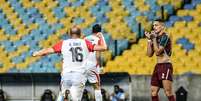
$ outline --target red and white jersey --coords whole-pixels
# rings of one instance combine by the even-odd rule
[[[100,43],[100,38],[96,37],[98,36],[92,35],[90,35],[84,38],[89,41],[94,45],[99,45]],[[96,55],[96,51],[92,51],[94,52],[90,52],[89,55],[89,59],[88,60],[92,62],[91,66],[94,67],[96,67],[97,63]]]
[[[63,74],[73,71],[80,72],[82,73],[85,72],[86,68],[86,64],[88,60],[89,52],[92,52],[94,47],[94,45],[92,45],[89,41],[81,39],[67,39],[69,40],[64,40],[59,42],[53,46],[54,52],[57,53],[61,53],[63,56],[62,75]]]

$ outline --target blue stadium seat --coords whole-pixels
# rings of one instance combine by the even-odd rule
[[[164,5],[164,9],[168,11],[166,12],[169,14],[173,14],[174,9],[172,5],[168,4],[166,5]]]
[[[73,19],[73,22],[78,25],[84,22],[85,19],[80,17],[77,17]]]
[[[184,45],[188,43],[189,42],[188,39],[187,39],[183,37],[184,38],[179,38],[176,42],[177,44],[181,44]]]
[[[170,21],[166,21],[165,23],[166,27],[172,27],[173,25],[174,24]]]
[[[71,3],[73,7],[77,7],[81,6],[84,2],[86,0],[78,0],[70,2]],[[68,0],[68,2],[69,2],[69,1]]]
[[[183,16],[182,19],[183,20],[187,22],[189,22],[193,20],[193,17],[191,16]]]
[[[182,48],[186,49],[188,51],[192,50],[192,48],[193,50],[195,46],[193,45],[195,44],[189,43],[182,46]]]
[[[194,6],[191,4],[185,4],[184,7],[184,9],[190,9],[188,10],[194,9]]]
[[[26,9],[23,8],[19,1],[15,0],[8,0],[14,9],[19,15],[23,22],[25,24],[29,25],[30,24],[29,17],[27,13]]]
[[[12,52],[16,50],[17,48],[18,47],[14,46],[14,43],[10,41],[6,40],[8,41],[1,41],[1,45],[5,48],[6,52]]]
[[[189,39],[182,37],[184,38],[179,38],[176,42],[177,44],[181,44],[183,49],[187,50],[188,51],[192,50],[193,48],[194,50],[195,45],[188,40]]]
[[[117,54],[120,54],[122,52],[124,52],[122,51],[128,48],[128,40],[117,40],[117,46],[118,44],[117,48],[118,46]]]
[[[57,18],[60,19],[65,17],[65,14],[62,7],[57,7],[53,9],[53,11]]]
[[[161,9],[160,6],[156,5],[151,5],[150,7],[153,12],[156,12],[160,10]]]
[[[174,23],[177,21],[181,21],[182,19],[180,17],[173,15],[174,16],[170,16],[169,21],[173,22]]]
[[[145,12],[145,16],[147,16],[147,18],[149,21],[153,21],[156,17],[154,13],[155,12],[148,11],[150,12]]]
[[[192,0],[192,4],[194,7],[198,4],[201,4],[201,0]]]

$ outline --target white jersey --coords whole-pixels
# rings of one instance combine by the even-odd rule
[[[97,64],[96,51],[92,52],[91,53],[90,51],[88,60],[92,62],[91,66],[94,67],[96,67]],[[98,45],[99,44],[99,40],[101,40],[96,36],[94,35],[90,35],[84,38],[86,39],[92,43],[94,45]]]
[[[90,51],[93,51],[93,46],[89,41],[81,39],[67,39],[69,40],[65,40],[60,42],[53,46],[54,51],[58,53],[61,53],[63,57],[62,74],[63,76],[66,73],[76,71],[74,72],[79,72],[81,73],[85,72],[89,54]]]

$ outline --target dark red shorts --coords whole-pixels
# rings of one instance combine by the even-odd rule
[[[163,88],[162,84],[162,80],[168,80],[173,81],[172,77],[173,79],[173,68],[171,63],[159,63],[157,64],[156,65],[154,71],[151,78],[151,85],[153,86],[157,86]]]

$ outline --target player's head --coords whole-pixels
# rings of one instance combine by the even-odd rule
[[[79,38],[81,35],[81,30],[78,26],[74,25],[72,26],[74,27],[70,28],[70,35],[71,37],[75,37]]]
[[[157,33],[159,33],[164,30],[165,27],[164,22],[162,19],[156,19],[155,21],[154,19],[153,26],[153,30]]]
[[[102,29],[101,26],[102,25],[96,24],[92,27],[92,33],[96,33],[101,32]]]

